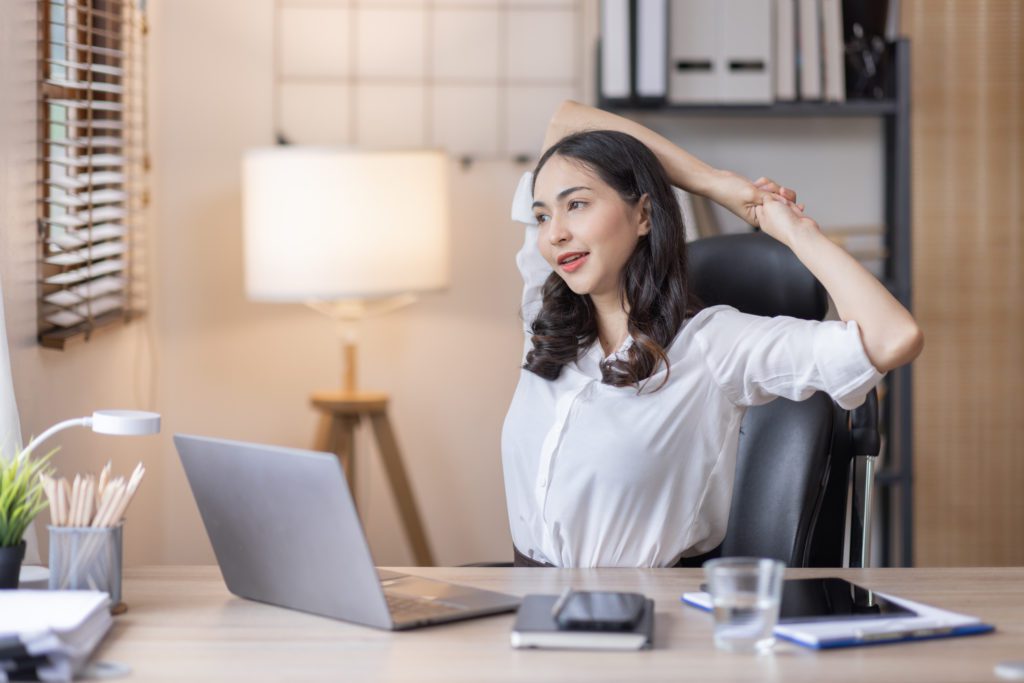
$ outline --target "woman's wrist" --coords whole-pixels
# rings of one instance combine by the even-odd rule
[[[798,257],[809,249],[816,249],[824,242],[834,244],[821,230],[817,223],[809,219],[803,219],[794,223],[787,232],[786,237],[783,241]]]
[[[694,188],[689,191],[713,200],[724,205],[723,199],[730,193],[730,182],[737,177],[733,173],[715,168],[702,162],[702,166],[692,169],[690,176],[690,183]]]

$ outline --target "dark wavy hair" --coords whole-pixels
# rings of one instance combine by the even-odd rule
[[[617,131],[597,130],[574,133],[563,138],[544,153],[534,171],[534,182],[547,161],[556,155],[575,161],[595,174],[618,193],[622,200],[633,206],[647,193],[649,201],[650,232],[640,239],[622,271],[622,292],[628,307],[627,328],[634,341],[625,358],[602,363],[602,382],[616,387],[640,386],[663,363],[668,371],[666,349],[675,337],[685,318],[700,309],[700,303],[688,292],[685,234],[680,208],[664,169],[651,150],[634,137]],[[528,352],[524,368],[548,380],[557,379],[564,365],[577,359],[598,338],[597,315],[590,296],[575,294],[559,275],[553,271],[542,287],[542,307],[532,325],[532,350]]]

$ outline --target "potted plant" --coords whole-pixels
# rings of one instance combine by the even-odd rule
[[[27,545],[23,539],[25,531],[35,516],[47,506],[41,476],[49,472],[49,461],[53,451],[40,458],[31,458],[22,450],[9,460],[0,459],[0,589],[17,588],[21,565]]]

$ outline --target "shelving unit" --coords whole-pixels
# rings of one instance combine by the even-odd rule
[[[607,110],[628,116],[650,113],[710,117],[836,117],[841,118],[882,117],[884,132],[884,234],[887,253],[883,283],[903,305],[912,311],[910,140],[910,44],[905,38],[893,44],[893,92],[888,99],[852,101],[841,103],[813,102],[783,102],[764,105],[668,105],[653,107],[602,106]],[[885,441],[884,466],[876,477],[876,501],[881,532],[881,554],[879,559],[884,566],[910,566],[913,561],[913,469],[912,374],[909,365],[888,374],[880,418]]]

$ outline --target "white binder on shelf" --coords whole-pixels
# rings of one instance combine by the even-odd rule
[[[669,22],[670,26],[669,41],[670,67],[668,101],[677,104],[738,104],[771,103],[774,97],[772,69],[772,4],[764,0],[671,0]]]
[[[775,100],[780,101],[794,101],[797,97],[797,65],[796,56],[797,52],[796,37],[796,0],[775,0],[774,43],[774,62],[773,66],[775,83]]]
[[[635,95],[642,102],[663,102],[667,94],[668,47],[668,0],[635,0],[635,35],[636,51]]]
[[[601,0],[600,15],[601,32],[600,49],[600,76],[599,83],[600,97],[603,101],[614,102],[626,102],[632,97],[632,34],[630,0]]]
[[[819,0],[799,0],[798,9],[799,43],[799,99],[804,100],[822,100],[822,61],[819,8]]]
[[[719,102],[718,83],[720,66],[719,47],[719,0],[672,0],[669,9],[669,57],[668,102],[675,104],[706,104]]]
[[[772,43],[772,20],[771,3],[764,0],[722,0],[718,2],[722,35],[721,46],[722,67],[720,71],[719,100],[724,103],[764,104],[771,103],[774,98],[772,67],[773,56]]]
[[[824,60],[824,95],[826,100],[832,102],[845,102],[845,44],[843,32],[843,24],[841,0],[821,0],[822,37]]]

